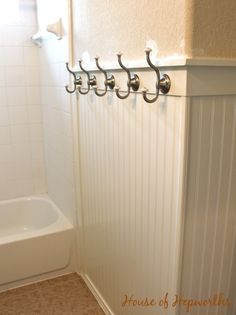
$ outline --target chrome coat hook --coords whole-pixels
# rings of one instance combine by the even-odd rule
[[[126,71],[128,77],[127,86],[128,88],[126,94],[122,95],[119,92],[120,87],[115,87],[115,91],[118,98],[123,99],[127,98],[128,97],[130,93],[130,91],[131,87],[133,91],[137,91],[139,88],[140,84],[140,80],[137,74],[134,74],[131,78],[131,74],[128,68],[124,66],[121,60],[122,53],[118,52],[120,53],[117,53],[118,61],[119,64],[122,69]]]
[[[66,66],[66,67],[69,73],[72,74],[72,75],[74,79],[73,83],[74,87],[72,90],[70,90],[68,85],[66,86],[65,87],[66,91],[71,94],[75,92],[78,86],[79,88],[82,84],[82,78],[79,76],[77,79],[76,73],[72,71],[69,67],[69,63],[67,61]]]
[[[99,64],[98,59],[99,61],[99,57],[95,57],[95,62],[98,69],[104,74],[105,80],[104,82],[105,88],[104,92],[100,93],[99,94],[97,86],[94,86],[94,90],[96,95],[99,96],[104,96],[107,92],[108,86],[111,90],[112,89],[115,87],[115,79],[113,75],[108,76],[107,72],[104,69],[103,70]]]
[[[83,91],[82,90],[82,86],[78,87],[79,93],[84,95],[88,93],[90,91],[90,87],[93,87],[97,85],[96,77],[94,75],[90,76],[89,72],[83,68],[82,64],[82,60],[79,60],[79,65],[81,69],[87,76],[87,90]]]
[[[152,50],[151,48],[146,48],[145,50],[147,62],[152,69],[156,72],[157,79],[156,86],[156,95],[154,98],[150,99],[147,97],[147,93],[148,91],[145,87],[142,91],[143,97],[146,102],[151,103],[155,102],[158,99],[160,90],[163,94],[167,94],[169,91],[171,86],[171,82],[169,76],[166,74],[162,75],[162,77],[160,76],[160,72],[158,68],[151,62],[150,58],[150,54]]]

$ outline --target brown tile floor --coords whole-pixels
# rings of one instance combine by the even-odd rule
[[[76,273],[71,274],[48,280],[0,293],[0,315],[35,315],[39,314],[44,315],[72,315],[76,314],[83,315],[104,315],[104,313],[82,279]]]

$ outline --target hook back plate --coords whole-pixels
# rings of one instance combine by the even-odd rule
[[[129,84],[133,91],[137,91],[139,88],[140,84],[140,80],[138,75],[136,74],[134,74],[134,75],[130,80]]]
[[[170,78],[167,74],[163,74],[160,80],[160,90],[163,94],[167,94],[169,91],[171,86],[171,82]]]

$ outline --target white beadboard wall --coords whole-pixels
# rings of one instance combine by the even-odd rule
[[[177,291],[179,255],[182,197],[183,171],[185,144],[187,99],[183,97],[166,97],[160,96],[159,100],[153,104],[148,104],[144,102],[141,95],[131,95],[127,100],[119,100],[114,93],[109,93],[104,97],[100,98],[91,93],[87,96],[80,96],[78,105],[81,179],[84,239],[83,256],[83,272],[86,279],[93,284],[116,315],[133,315],[144,314],[142,308],[122,308],[121,305],[125,294],[141,297],[149,296],[160,300],[167,291],[172,297]],[[175,309],[149,308],[147,314],[175,314]]]
[[[0,5],[0,175],[0,200],[13,198],[46,192],[45,169],[42,129],[42,116],[40,103],[39,60],[38,49],[30,40],[30,36],[37,30],[36,10],[35,1],[31,0],[8,1],[8,2],[0,0]]]
[[[182,272],[182,286],[181,291],[185,296],[200,299],[205,299],[216,294],[222,293],[233,301],[233,306],[229,308],[220,307],[216,308],[204,308],[192,309],[191,314],[195,315],[236,315],[236,198],[236,96],[212,96],[210,97],[194,97],[191,101],[190,128],[190,137],[189,144],[190,148],[187,193],[184,245]],[[180,314],[185,313],[182,308]]]
[[[44,34],[42,47],[40,50],[40,76],[42,104],[44,141],[46,165],[46,174],[48,190],[48,194],[59,207],[71,222],[75,222],[76,211],[74,175],[74,160],[72,122],[72,108],[69,94],[65,90],[64,86],[68,84],[69,80],[69,76],[64,63],[68,61],[70,48],[69,43],[70,34],[68,28],[68,14],[69,0],[51,1],[49,4],[47,0],[37,0],[39,27],[55,22],[60,17],[62,18],[63,30],[63,40],[58,40],[53,34]]]

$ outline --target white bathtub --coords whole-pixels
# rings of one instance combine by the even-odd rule
[[[73,233],[73,227],[63,214],[47,196],[37,197],[21,198],[0,202],[0,285],[9,283],[39,275],[56,270],[64,268],[69,264],[70,259]]]

